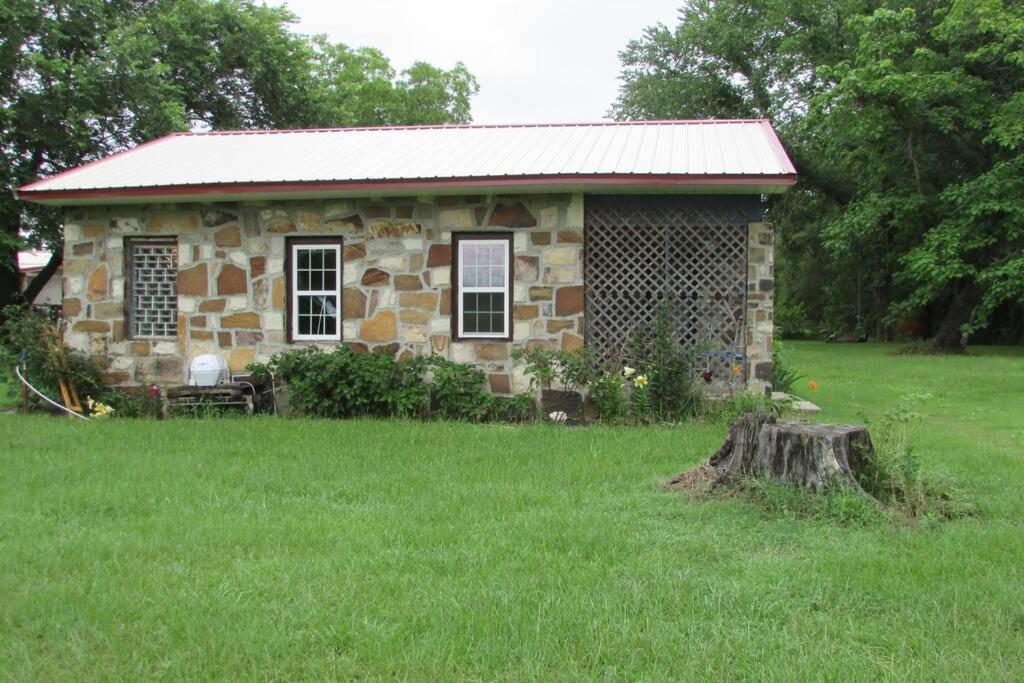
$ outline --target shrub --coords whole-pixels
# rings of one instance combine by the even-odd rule
[[[671,298],[659,304],[654,323],[635,329],[627,344],[627,360],[639,373],[634,381],[633,404],[632,414],[640,421],[661,421],[676,422],[688,419],[695,415],[701,398],[701,388],[690,378],[694,355],[693,350],[685,348],[674,338],[671,328]],[[641,388],[636,385],[642,376],[645,381]]]
[[[620,423],[627,415],[628,405],[625,387],[625,379],[619,371],[606,371],[590,382],[588,386],[591,401],[596,411],[599,420],[610,423]]]
[[[431,415],[444,419],[472,421],[476,422],[488,420],[495,412],[496,398],[484,388],[486,376],[484,372],[472,365],[457,363],[434,355],[427,360],[432,373],[430,388],[431,402]]]
[[[19,306],[8,306],[3,311],[4,322],[0,327],[0,362],[3,366],[3,372],[13,374],[14,366],[23,366],[26,379],[41,392],[59,402],[60,398],[59,380],[73,383],[82,401],[89,395],[98,396],[102,393],[104,385],[99,369],[83,354],[59,343],[57,327],[45,316]],[[8,389],[13,393],[21,390],[15,380]],[[61,360],[56,359],[52,348],[58,349]]]
[[[783,407],[781,403],[773,400],[769,397],[749,391],[740,391],[719,400],[707,400],[702,402],[699,411],[700,418],[705,421],[727,425],[745,413],[757,414],[762,413],[775,416],[780,415]]]
[[[772,390],[789,393],[795,383],[804,377],[792,364],[781,341],[775,340],[772,356],[772,369],[773,373],[772,380]]]

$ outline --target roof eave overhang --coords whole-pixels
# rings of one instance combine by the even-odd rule
[[[772,194],[784,192],[797,181],[795,174],[782,175],[628,176],[618,175],[596,176],[548,176],[439,179],[407,179],[331,182],[222,183],[218,184],[84,189],[33,189],[27,186],[16,191],[20,199],[47,205],[135,204],[161,202],[196,202],[257,201],[275,199],[307,199],[349,197],[410,196],[467,194],[579,192],[607,194]]]

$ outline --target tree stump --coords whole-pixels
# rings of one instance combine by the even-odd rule
[[[703,464],[672,479],[668,486],[677,489],[704,492],[742,477],[761,477],[802,486],[817,493],[835,485],[843,485],[863,492],[855,476],[867,463],[873,448],[867,428],[859,425],[833,425],[778,421],[761,413],[756,415],[748,413],[741,416],[730,425],[729,433],[721,448]]]

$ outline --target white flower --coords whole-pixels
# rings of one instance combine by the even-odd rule
[[[636,370],[633,368],[626,366],[623,370],[623,376],[627,378],[631,377],[635,374]]]

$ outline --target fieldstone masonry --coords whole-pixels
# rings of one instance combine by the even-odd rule
[[[223,355],[234,372],[290,347],[286,340],[284,256],[286,236],[342,236],[344,241],[342,342],[357,350],[393,354],[400,358],[436,353],[455,361],[475,363],[487,372],[491,391],[501,394],[526,392],[529,380],[508,355],[512,346],[572,349],[583,346],[584,312],[583,263],[583,195],[475,196],[286,202],[84,207],[69,208],[65,221],[64,314],[68,321],[67,343],[86,352],[105,369],[107,381],[115,385],[184,383],[192,357],[207,353]],[[513,342],[454,342],[451,337],[451,233],[459,230],[514,233]],[[125,237],[175,237],[178,245],[178,302],[177,339],[130,340],[125,319]],[[761,391],[771,378],[772,280],[772,227],[757,222],[750,225],[747,330],[748,383]]]

